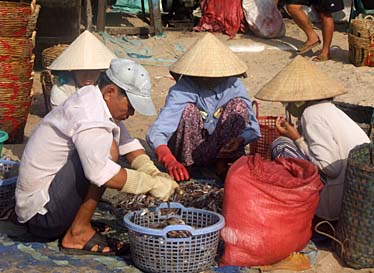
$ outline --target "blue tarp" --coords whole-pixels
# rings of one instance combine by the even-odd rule
[[[113,10],[117,11],[124,12],[132,14],[137,14],[142,12],[142,8],[141,1],[139,0],[117,0],[115,4],[115,5],[112,6]],[[145,11],[148,12],[149,10],[148,0],[145,0],[144,3],[145,7]]]

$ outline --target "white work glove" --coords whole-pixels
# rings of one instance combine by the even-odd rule
[[[136,170],[147,174],[153,176],[160,176],[171,179],[171,177],[166,173],[160,171],[155,165],[148,155],[144,154],[142,154],[138,156],[131,162],[131,167]]]
[[[127,179],[125,184],[121,191],[134,194],[140,194],[150,192],[153,196],[162,200],[167,201],[174,192],[179,186],[174,180],[157,175],[156,176],[152,176],[142,172],[130,169],[126,169],[127,175]]]

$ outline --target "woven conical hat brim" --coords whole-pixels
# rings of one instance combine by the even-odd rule
[[[175,63],[170,66],[170,71],[178,74],[201,77],[226,77],[245,73],[248,69],[245,63],[240,60],[227,46],[220,41],[211,33],[207,33],[187,50]]]
[[[321,71],[312,63],[301,56],[297,56],[293,61],[284,68],[255,95],[255,98],[262,100],[269,101],[286,102],[307,101],[331,98],[343,94],[347,92],[341,84],[327,77],[325,73]]]
[[[48,68],[52,70],[101,70],[109,68],[110,63],[113,58],[116,58],[115,54],[111,51],[96,37],[88,31],[86,30],[71,43],[53,62]]]

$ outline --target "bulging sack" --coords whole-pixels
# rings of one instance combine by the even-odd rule
[[[285,36],[285,27],[282,16],[274,0],[242,0],[243,11],[244,15],[250,29],[255,35],[264,38],[277,38]]]
[[[319,201],[319,192],[322,187],[317,167],[313,164],[305,160],[289,158],[280,158],[275,161],[264,160],[257,153],[255,156],[241,157],[230,168],[225,184],[223,211],[226,223],[221,233],[222,237],[225,242],[225,250],[220,265],[251,266],[272,264],[285,258],[292,252],[300,251],[307,244],[311,237],[311,223]]]

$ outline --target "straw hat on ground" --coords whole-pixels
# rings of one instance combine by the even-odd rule
[[[170,66],[170,71],[178,74],[201,77],[225,77],[243,74],[248,69],[245,63],[240,60],[227,46],[220,41],[211,33],[207,33],[187,50],[180,58],[180,59]]]
[[[307,101],[325,99],[334,97],[343,94],[347,92],[341,84],[327,77],[325,73],[321,71],[312,63],[301,56],[297,56],[293,61],[284,68],[254,96],[255,98],[267,101],[288,102]]]
[[[101,70],[109,68],[110,63],[113,58],[116,58],[115,54],[111,51],[96,37],[88,31],[86,30],[75,39],[53,62],[48,68],[52,70]]]

